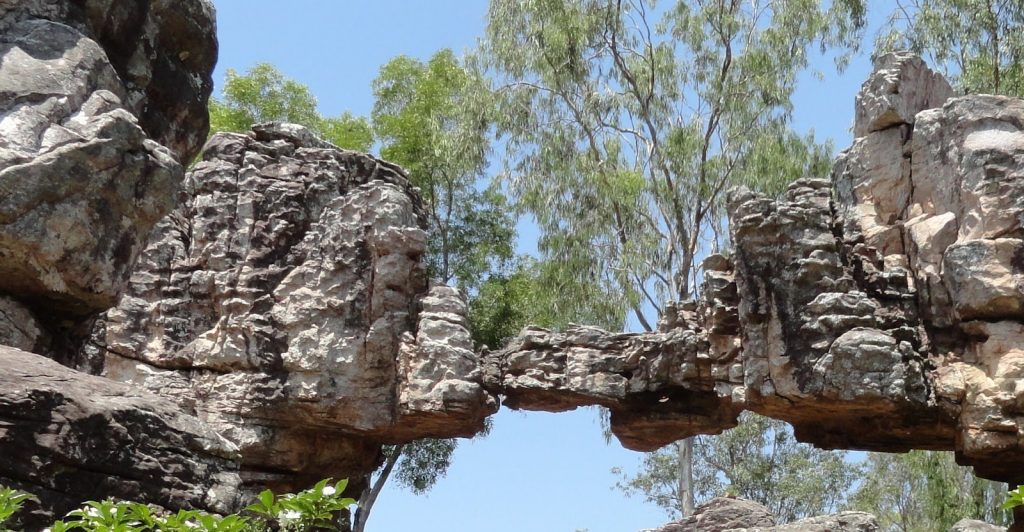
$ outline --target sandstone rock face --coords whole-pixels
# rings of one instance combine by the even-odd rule
[[[223,134],[210,139],[201,162],[187,174],[177,208],[157,225],[119,304],[104,315],[83,355],[84,362],[107,376],[162,395],[195,414],[239,445],[246,480],[291,489],[326,476],[354,476],[368,473],[375,466],[380,444],[422,437],[468,436],[478,432],[497,403],[480,385],[481,373],[467,328],[465,299],[454,289],[429,285],[422,260],[426,244],[420,199],[400,169],[362,154],[338,150],[297,126],[268,123],[249,135]]]
[[[696,433],[713,433],[733,425],[743,408],[792,423],[798,439],[823,447],[897,451],[915,448],[956,450],[959,462],[975,466],[978,475],[1002,481],[1024,482],[1024,251],[1024,100],[978,94],[954,99],[948,84],[916,58],[904,54],[882,57],[857,99],[857,140],[837,158],[831,181],[802,179],[777,200],[744,190],[733,191],[728,199],[733,256],[710,258],[705,264],[705,288],[699,301],[669,307],[657,334],[619,335],[579,329],[560,334],[528,329],[505,349],[489,355],[487,385],[512,407],[562,410],[585,404],[603,404],[612,410],[613,429],[627,447],[644,450]]]
[[[665,525],[654,532],[693,532],[697,531],[720,532],[751,529],[756,530],[771,530],[775,523],[775,519],[766,507],[758,503],[742,499],[723,497],[717,497],[696,508],[691,516]]]
[[[4,368],[0,377],[0,485],[25,490],[38,496],[41,504],[30,503],[21,525],[27,530],[40,530],[55,515],[60,516],[78,506],[85,498],[100,499],[111,497],[146,501],[174,508],[185,506],[224,512],[238,507],[240,481],[235,460],[237,448],[204,424],[157,397],[124,384],[74,371],[42,356],[0,346]]]
[[[907,52],[887,53],[876,59],[873,72],[865,83],[856,98],[854,137],[864,137],[870,133],[903,124],[913,124],[915,116],[920,111],[941,106],[954,92],[948,82],[939,74],[929,69],[921,58]]]
[[[803,519],[786,524],[776,525],[775,519],[766,507],[758,503],[748,500],[724,497],[719,497],[710,500],[695,509],[693,515],[667,524],[650,532],[880,532],[881,528],[873,515],[862,512],[849,511]]]
[[[174,206],[175,190],[183,176],[182,161],[187,163],[199,148],[208,128],[206,102],[212,88],[211,75],[216,54],[212,6],[205,0],[136,2],[91,0],[79,2],[43,0],[3,0],[0,9],[0,191],[0,292],[36,313],[37,325],[61,345],[51,345],[53,357],[62,358],[84,336],[84,321],[115,303],[151,227]],[[1,342],[27,346],[25,339],[3,336]],[[18,325],[0,325],[0,334]]]
[[[777,526],[762,528],[737,529],[731,532],[880,532],[881,528],[873,515],[862,512],[847,511],[835,514],[808,518]]]
[[[962,519],[956,523],[951,527],[950,532],[1005,532],[1005,528],[981,521],[970,519]]]

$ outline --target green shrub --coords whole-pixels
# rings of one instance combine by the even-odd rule
[[[1002,507],[1005,511],[1020,506],[1024,506],[1024,484],[1008,492],[1006,501],[1003,503]]]
[[[267,532],[273,530],[296,532],[331,531],[340,530],[341,513],[355,503],[354,499],[342,496],[348,484],[345,479],[331,485],[331,479],[325,479],[308,489],[295,494],[276,496],[268,490],[261,493],[258,502],[247,507],[242,514],[222,516],[195,510],[182,510],[175,513],[165,512],[141,503],[111,500],[85,502],[82,508],[69,512],[65,518],[52,524],[46,532],[84,531],[89,532],[188,532],[200,531],[221,532]],[[34,498],[29,494],[0,486],[0,532],[9,531],[5,525],[22,507],[26,500]]]

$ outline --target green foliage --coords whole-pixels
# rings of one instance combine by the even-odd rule
[[[998,524],[1006,524],[1010,516],[998,509],[1006,485],[975,478],[970,469],[958,466],[951,452],[912,451],[904,454],[870,453],[867,463],[867,473],[851,499],[852,508],[867,511],[877,515],[884,530],[911,532],[949,529],[954,523],[964,518],[979,519]]]
[[[452,454],[457,446],[457,441],[453,439],[424,439],[408,443],[403,447],[401,460],[398,464],[396,471],[396,480],[415,494],[423,494],[430,490],[440,478],[444,476],[450,466]]]
[[[223,91],[223,100],[210,99],[210,132],[246,132],[256,123],[275,121],[290,122],[306,126],[326,140],[342,148],[358,151],[368,151],[373,141],[370,125],[365,118],[355,117],[347,112],[337,117],[322,117],[317,109],[317,101],[307,86],[286,77],[271,64],[261,63],[254,66],[242,76],[232,69],[227,70]]]
[[[932,66],[941,69],[967,93],[983,93],[1004,94],[1024,97],[1024,4],[1018,0],[897,0],[885,32],[881,33],[876,40],[876,54],[897,50],[910,50],[924,56]]]
[[[34,498],[31,494],[0,486],[0,532],[8,530],[4,525],[11,519],[13,515],[20,511],[26,501]]]
[[[606,310],[601,322],[622,324],[625,312],[632,311],[645,329],[652,329],[655,321],[649,314],[669,300],[693,296],[696,256],[725,245],[719,228],[723,227],[723,191],[737,183],[772,192],[803,175],[825,175],[829,149],[792,133],[788,127],[797,75],[807,67],[811,48],[854,48],[864,22],[864,2],[851,0],[823,3],[807,0],[756,3],[677,1],[661,8],[646,0],[492,0],[482,55],[485,69],[495,77],[497,126],[506,141],[506,184],[519,209],[534,216],[541,231],[539,249],[550,266],[546,280],[558,307],[573,309],[597,303]]]
[[[1002,510],[1010,510],[1020,506],[1024,506],[1024,485],[1022,485],[1008,492],[1005,500],[1001,506]]]
[[[356,502],[353,498],[343,497],[348,481],[343,479],[331,485],[330,479],[324,479],[312,487],[294,495],[275,496],[269,489],[260,493],[257,502],[249,506],[246,510],[262,517],[264,521],[277,524],[280,530],[299,531],[328,530],[338,530],[339,513]]]
[[[429,218],[428,263],[432,276],[444,282],[452,282],[468,293],[473,292],[490,274],[512,258],[515,223],[503,194],[498,189],[478,187],[478,182],[483,178],[490,148],[488,133],[490,122],[487,105],[489,97],[481,81],[465,68],[450,50],[440,50],[425,63],[405,56],[396,57],[383,66],[373,84],[376,101],[371,115],[374,129],[382,144],[381,156],[406,168],[413,184],[422,190]]]
[[[144,504],[109,499],[101,501],[88,501],[79,509],[69,512],[64,519],[55,522],[47,528],[47,532],[63,532],[77,530],[92,532],[182,532],[196,530],[212,532],[268,532],[272,530],[303,532],[340,530],[339,522],[343,511],[356,502],[343,495],[348,480],[331,484],[329,479],[324,479],[314,486],[297,494],[288,494],[278,497],[268,490],[261,493],[258,502],[245,508],[249,516],[237,515],[222,516],[194,510],[181,510],[175,513],[159,512]],[[0,486],[0,527],[32,496]]]
[[[699,437],[695,445],[694,478],[695,499],[699,502],[718,496],[730,495],[761,502],[782,522],[836,511],[843,505],[848,488],[861,472],[858,465],[846,462],[844,452],[822,451],[796,441],[789,426],[783,422],[745,412],[738,426],[716,437]],[[672,515],[677,515],[681,504],[676,488],[679,455],[674,447],[670,447],[645,455],[640,472],[632,477],[627,477],[617,470],[622,479],[616,485],[628,495],[639,495],[663,508]]]

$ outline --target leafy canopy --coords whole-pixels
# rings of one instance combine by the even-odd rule
[[[694,490],[698,502],[726,494],[756,501],[764,505],[782,522],[838,511],[843,505],[848,488],[861,473],[859,466],[845,461],[846,453],[820,450],[796,441],[789,426],[784,422],[745,412],[738,427],[714,437],[699,436],[695,445]],[[673,447],[645,455],[640,473],[630,477],[621,474],[617,487],[627,494],[641,496],[663,508],[671,515],[677,515],[681,504],[676,486],[679,455]]]
[[[669,300],[693,296],[696,257],[724,244],[722,197],[727,186],[742,184],[776,192],[794,178],[825,173],[831,149],[792,132],[788,127],[797,75],[807,67],[811,48],[853,47],[863,25],[864,7],[861,1],[841,0],[826,8],[814,0],[765,2],[718,1],[708,2],[679,1],[659,9],[645,0],[492,0],[483,49],[484,66],[494,78],[499,132],[505,137],[506,184],[520,210],[535,217],[541,233],[539,250],[552,265],[543,277],[563,313],[578,313],[582,308],[601,309],[600,323],[622,326],[624,313],[631,310],[645,329],[653,329],[654,314]]]
[[[322,138],[342,148],[364,152],[369,150],[373,142],[370,125],[365,118],[356,117],[347,112],[337,117],[322,117],[317,109],[317,101],[307,86],[286,77],[270,63],[261,63],[252,67],[242,76],[232,69],[227,70],[223,93],[223,100],[211,99],[210,106],[211,134],[222,131],[233,132],[244,132],[249,130],[253,124],[272,121],[290,122],[308,127]]]

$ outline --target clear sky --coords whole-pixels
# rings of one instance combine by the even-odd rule
[[[660,525],[668,519],[659,509],[638,499],[627,499],[612,488],[616,480],[609,469],[618,466],[634,470],[641,455],[604,442],[596,409],[557,414],[512,412],[504,409],[494,419],[494,430],[485,438],[463,442],[456,451],[449,474],[425,497],[388,487],[379,498],[367,527],[369,532],[411,531],[424,532],[550,532],[629,532]],[[242,72],[257,62],[271,62],[286,75],[309,86],[318,98],[322,114],[335,115],[347,110],[359,115],[368,115],[373,104],[371,84],[381,65],[399,53],[424,59],[445,46],[459,52],[472,48],[483,31],[487,0],[213,0],[217,10],[220,57],[215,75],[218,87],[228,67]],[[795,96],[795,127],[802,132],[813,128],[819,139],[832,138],[838,150],[850,145],[854,95],[871,69],[866,54],[859,55],[842,75],[837,75],[828,60],[819,57],[815,62],[826,75],[821,81],[805,75]],[[873,18],[869,38],[889,8],[887,1],[876,0],[871,3]],[[521,223],[520,250],[531,251],[536,235],[528,223]]]

